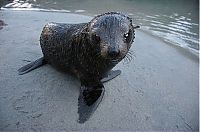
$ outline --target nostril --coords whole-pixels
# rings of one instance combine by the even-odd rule
[[[120,50],[110,50],[109,52],[108,50],[108,55],[112,58],[119,56],[120,52]]]

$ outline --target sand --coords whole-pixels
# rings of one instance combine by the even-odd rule
[[[18,76],[17,69],[26,64],[42,56],[42,53],[39,44],[39,39],[42,28],[47,22],[52,22],[77,23],[90,21],[91,17],[67,13],[59,13],[28,11],[20,11],[0,10],[0,19],[5,21],[8,25],[3,27],[0,31],[0,131],[62,131],[60,130],[70,131],[74,130],[79,131],[136,131],[146,131],[150,130],[159,131],[176,131],[180,130],[191,131],[198,131],[199,127],[199,104],[198,99],[199,95],[198,72],[198,57],[194,56],[183,49],[164,42],[140,30],[136,30],[136,39],[131,49],[134,53],[133,60],[128,63],[125,60],[114,68],[122,70],[122,74],[113,80],[105,84],[105,95],[101,103],[90,119],[86,123],[82,124],[77,123],[78,116],[77,111],[77,107],[80,83],[76,78],[57,71],[50,66],[46,65],[27,74]]]

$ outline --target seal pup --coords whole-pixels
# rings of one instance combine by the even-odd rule
[[[44,56],[29,64],[24,66],[18,70],[20,75],[27,73],[47,63],[58,69],[64,70],[74,74],[81,81],[80,96],[79,94],[78,104],[79,122],[84,123],[90,116],[98,106],[102,99],[105,91],[103,83],[112,79],[119,75],[121,72],[120,70],[112,71],[111,69],[123,59],[127,54],[132,44],[135,37],[135,29],[140,27],[138,26],[134,27],[132,23],[132,19],[125,15],[121,13],[113,12],[109,12],[97,16],[93,18],[90,22],[86,23],[75,24],[53,23],[49,23],[45,25],[41,34],[40,39],[40,45]]]

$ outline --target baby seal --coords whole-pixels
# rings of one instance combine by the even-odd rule
[[[112,71],[111,69],[123,59],[127,54],[132,44],[135,37],[135,29],[140,27],[138,26],[134,27],[132,23],[132,19],[125,15],[120,13],[114,12],[109,12],[97,16],[93,18],[90,22],[86,23],[74,24],[52,23],[48,23],[43,29],[40,39],[40,43],[43,54],[43,57],[23,67],[18,70],[20,75],[24,74],[45,64],[49,64],[56,68],[65,70],[76,75],[81,82],[80,94],[78,99],[79,103],[78,114],[79,112],[79,122],[82,123],[86,121],[94,110],[96,109],[102,98],[104,93],[104,88],[103,83],[112,79],[119,75],[121,72],[120,70]]]

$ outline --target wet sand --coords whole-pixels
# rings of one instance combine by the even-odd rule
[[[7,25],[0,30],[0,124],[0,130],[5,131],[59,131],[63,130],[70,131],[74,130],[85,131],[114,131],[118,130],[123,131],[127,130],[132,131],[136,130],[141,131],[153,130],[162,131],[176,131],[180,130],[191,131],[198,131],[199,127],[199,106],[198,98],[199,94],[198,73],[198,58],[183,49],[166,44],[162,41],[139,30],[136,31],[136,39],[131,49],[135,55],[134,59],[128,64],[122,62],[114,68],[116,69],[122,69],[122,75],[105,84],[105,94],[101,103],[90,119],[86,123],[82,124],[77,123],[78,116],[77,112],[78,108],[78,99],[80,83],[76,78],[59,72],[55,70],[50,66],[46,65],[27,74],[21,76],[17,74],[17,69],[26,64],[42,56],[41,50],[39,44],[39,39],[41,31],[46,22],[54,22],[77,23],[90,21],[91,17],[67,13],[57,13],[25,11],[0,11],[0,17]]]

